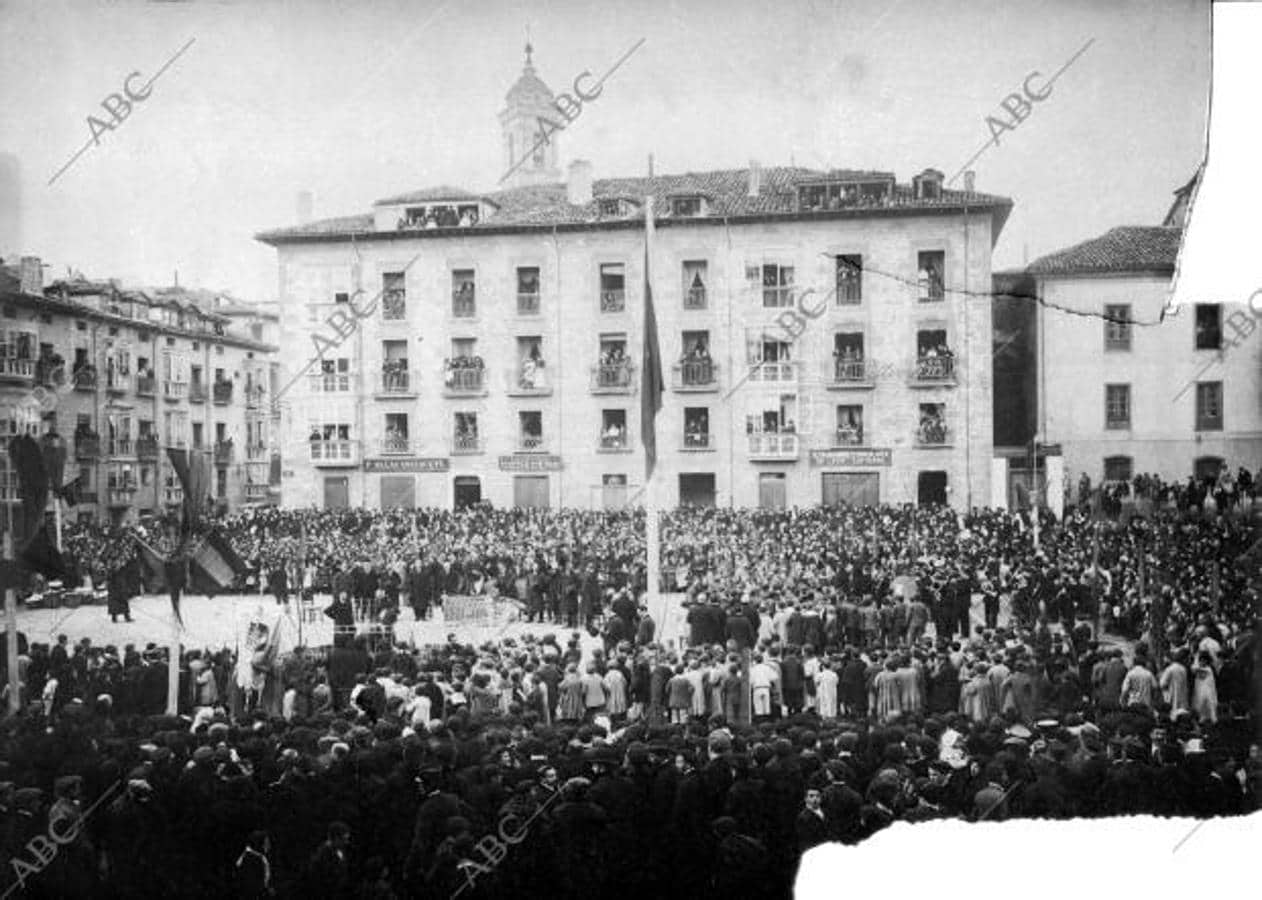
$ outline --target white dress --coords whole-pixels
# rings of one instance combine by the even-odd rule
[[[816,701],[819,715],[825,720],[836,718],[838,706],[838,695],[837,691],[838,679],[837,673],[831,669],[821,669],[816,678]]]

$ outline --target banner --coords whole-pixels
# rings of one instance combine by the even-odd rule
[[[519,606],[513,601],[481,595],[472,596],[464,595],[445,595],[442,602],[444,622],[448,624],[482,627],[502,627],[514,619]]]

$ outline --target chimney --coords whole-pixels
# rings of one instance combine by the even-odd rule
[[[975,188],[975,173],[973,170],[969,170],[964,173],[964,188],[966,192],[973,193]]]
[[[43,296],[43,278],[41,258],[33,256],[22,256],[19,265],[20,292],[28,295]]]
[[[751,160],[749,164],[748,195],[752,197],[760,196],[762,176],[762,171],[759,162],[755,160]]]
[[[571,205],[582,206],[591,202],[593,197],[592,164],[588,160],[573,160],[568,167],[567,192],[567,200]]]
[[[314,219],[314,200],[312,192],[304,190],[297,193],[296,198],[296,210],[297,224],[304,224],[310,222]]]

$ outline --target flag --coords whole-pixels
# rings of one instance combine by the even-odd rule
[[[180,605],[181,594],[188,582],[189,560],[183,543],[173,556],[165,561],[163,568],[164,577],[171,601],[173,614],[177,623],[183,627]]]
[[[18,493],[22,502],[21,517],[22,527],[19,533],[33,538],[43,521],[49,489],[49,481],[42,450],[38,442],[28,435],[20,435],[9,439],[9,457],[18,478]]]
[[[29,572],[40,573],[50,580],[65,579],[68,574],[62,557],[50,533],[50,525],[41,521],[32,537],[19,554],[19,559]]]
[[[191,573],[193,586],[200,592],[211,596],[228,588],[233,584],[237,576],[246,573],[249,568],[233,549],[225,538],[216,530],[212,530],[205,537],[200,544],[191,554]]]
[[[166,590],[165,557],[144,541],[137,537],[135,541],[138,556],[147,589],[156,593]]]
[[[657,413],[661,410],[664,387],[656,318],[651,291],[650,250],[653,231],[653,197],[648,197],[645,204],[646,214],[644,276],[644,338],[641,395],[641,438],[645,453],[646,481],[651,478],[656,460],[656,435],[655,422]]]
[[[79,505],[82,486],[82,477],[80,476],[62,486],[58,491],[58,495],[67,506],[72,507]]]
[[[167,448],[168,457],[174,469],[184,494],[183,508],[185,516],[185,525],[186,531],[199,519],[208,494],[209,482],[209,470],[206,451],[196,449],[191,452],[175,448]]]

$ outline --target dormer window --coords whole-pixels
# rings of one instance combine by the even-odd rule
[[[398,221],[398,230],[415,230],[439,228],[468,227],[478,224],[480,217],[480,207],[478,203],[443,203],[439,202],[421,206],[407,207]]]
[[[803,212],[834,210],[851,207],[885,205],[890,201],[893,191],[893,176],[884,178],[861,180],[826,180],[800,185],[798,189],[799,207]]]
[[[943,173],[933,169],[927,169],[913,179],[914,197],[919,200],[936,200],[941,198],[943,179]]]
[[[689,217],[702,215],[703,209],[702,198],[698,196],[677,196],[671,198],[671,216]]]

